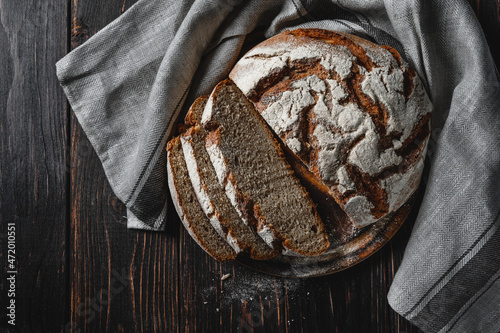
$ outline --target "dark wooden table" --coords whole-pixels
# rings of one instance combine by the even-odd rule
[[[2,331],[14,331],[7,323],[10,284],[7,280],[8,261],[7,252],[9,223],[14,223],[17,273],[15,282],[16,330],[24,332],[185,332],[420,332],[389,307],[386,296],[395,273],[401,261],[415,214],[383,249],[359,265],[334,275],[304,280],[274,278],[253,271],[234,263],[217,263],[200,250],[179,224],[172,208],[167,232],[160,233],[126,230],[125,208],[111,191],[99,161],[70,108],[56,79],[54,66],[57,60],[82,43],[129,8],[136,0],[76,0],[70,1],[0,0],[0,229],[1,241],[0,310]],[[499,0],[469,0],[483,27],[498,67],[500,63],[500,23]],[[221,280],[224,274],[230,274],[229,278]]]

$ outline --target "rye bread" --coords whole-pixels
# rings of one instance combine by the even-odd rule
[[[273,257],[279,253],[279,244],[275,244],[274,249],[264,242],[264,241],[249,224],[244,222],[232,205],[224,190],[218,181],[216,171],[211,163],[210,158],[205,146],[205,141],[207,134],[204,128],[197,125],[192,127],[180,137],[187,167],[195,192],[204,212],[220,235],[226,238],[227,242],[237,251],[248,252],[253,259],[268,259]]]
[[[184,226],[190,235],[200,246],[204,250],[215,259],[220,261],[233,259],[238,255],[216,231],[211,224],[209,220],[205,215],[198,201],[190,180],[179,137],[176,137],[167,144],[167,168],[168,182],[171,195],[175,208]]]
[[[418,188],[430,130],[430,120],[432,105],[417,74],[393,48],[375,44],[357,36],[318,29],[298,29],[291,31],[286,31],[263,42],[244,55],[234,67],[229,76],[252,102],[272,129],[296,156],[317,178],[311,180],[318,188],[335,199],[356,226],[363,227],[400,208]]]

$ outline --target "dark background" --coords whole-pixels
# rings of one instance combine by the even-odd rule
[[[358,332],[420,332],[388,306],[386,295],[403,255],[415,216],[415,211],[394,238],[381,250],[357,266],[333,275],[305,280],[287,280],[259,274],[235,263],[218,263],[206,255],[180,226],[172,206],[168,232],[160,233],[126,230],[125,208],[112,193],[99,161],[69,106],[55,76],[55,63],[72,49],[78,46],[129,8],[137,0],[74,0],[70,1],[0,0],[0,232],[1,240],[0,263],[0,301],[1,331],[12,331],[7,324],[7,223],[16,223],[16,330],[24,332],[129,332],[133,331],[156,332]],[[500,62],[500,23],[499,0],[470,0],[487,38],[497,66]],[[232,274],[222,282],[221,275]]]

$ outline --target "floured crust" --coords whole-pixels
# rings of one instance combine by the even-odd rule
[[[397,210],[416,190],[420,180],[430,128],[431,103],[417,75],[399,55],[395,50],[387,46],[380,46],[353,35],[317,29],[299,29],[292,31],[287,31],[265,41],[248,52],[236,65],[230,74],[231,78],[253,103],[269,125],[296,156],[317,177],[314,181],[323,192],[327,191],[349,215],[356,226],[361,227],[373,223],[390,212]]]

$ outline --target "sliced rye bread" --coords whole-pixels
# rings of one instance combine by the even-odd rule
[[[215,230],[203,211],[192,186],[185,161],[181,144],[179,137],[176,137],[167,144],[167,169],[169,189],[177,212],[183,224],[190,235],[206,252],[217,260],[221,261],[234,259],[237,254],[219,234]]]
[[[218,180],[216,172],[211,162],[207,151],[205,147],[205,140],[207,133],[204,128],[198,125],[191,128],[181,136],[181,141],[185,159],[191,181],[196,195],[204,212],[220,235],[224,237],[231,246],[237,251],[248,252],[252,258],[261,260],[265,259],[269,259],[275,256],[279,253],[280,245],[273,248],[266,244],[262,238],[258,236],[252,227],[244,222],[230,202],[224,190]]]
[[[212,93],[204,110],[201,123],[208,132],[206,146],[219,180],[236,210],[248,221],[254,221],[258,232],[269,244],[278,239],[285,249],[301,255],[319,255],[328,248],[329,242],[324,226],[309,195],[295,176],[278,143],[262,118],[251,103],[231,80],[227,79],[218,84]]]

